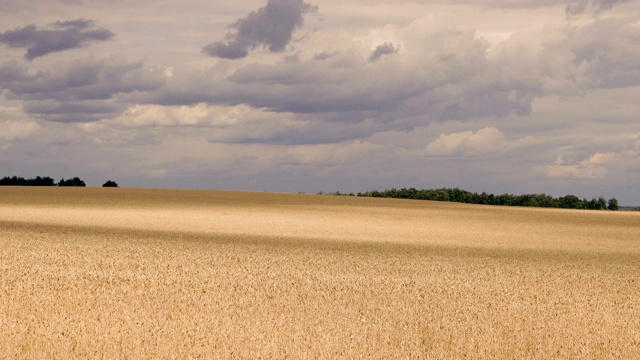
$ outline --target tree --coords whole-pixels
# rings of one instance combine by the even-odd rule
[[[58,184],[59,187],[85,187],[86,185],[84,181],[77,177],[75,177],[72,179],[65,180],[63,177]]]
[[[567,195],[559,199],[559,205],[561,208],[576,209],[580,208],[581,204],[581,200],[576,196],[574,195]]]
[[[363,193],[359,192],[357,196],[371,197],[394,198],[403,198],[420,200],[445,201],[478,204],[514,206],[579,209],[602,210],[608,209],[611,210],[618,210],[618,201],[613,197],[608,203],[605,197],[593,198],[589,200],[586,198],[581,199],[574,195],[569,194],[563,197],[556,198],[547,194],[527,194],[517,195],[507,194],[497,195],[484,192],[480,193],[474,193],[456,188],[427,189],[405,188],[399,189],[394,188],[381,191],[376,190],[368,191]]]
[[[104,187],[118,187],[118,185],[115,181],[109,180],[102,185]]]
[[[34,186],[54,186],[55,182],[53,178],[47,177],[42,177],[38,176],[34,179],[28,179],[27,181],[27,185]]]
[[[13,186],[21,186],[26,185],[26,181],[24,178],[20,177],[12,176],[14,177],[4,177],[4,178],[0,180],[0,185]]]
[[[44,177],[38,176],[35,178],[31,178],[27,179],[20,177],[12,176],[14,177],[5,177],[0,180],[0,185],[15,186],[54,186],[55,184],[54,180],[49,177]]]

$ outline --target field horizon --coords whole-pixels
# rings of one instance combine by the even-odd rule
[[[44,188],[0,187],[0,352],[12,358],[35,357],[107,357],[342,358],[363,357],[386,358],[631,358],[640,356],[640,286],[640,213],[487,206],[458,203],[280,193],[196,190],[110,188]]]

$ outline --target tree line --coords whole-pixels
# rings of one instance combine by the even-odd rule
[[[0,180],[0,186],[48,186],[71,187],[85,187],[86,183],[78,177],[75,177],[68,179],[63,178],[57,182],[51,177],[44,177],[38,176],[34,178],[30,178],[26,179],[22,177],[12,176],[14,177],[5,177]],[[118,187],[118,184],[111,180],[109,180],[103,184],[103,187]]]
[[[371,197],[442,201],[476,204],[530,207],[563,208],[570,209],[609,210],[618,210],[619,206],[616,198],[612,198],[607,201],[603,196],[589,200],[585,198],[581,199],[574,195],[568,195],[557,198],[544,194],[530,194],[516,195],[508,194],[496,195],[483,192],[479,194],[457,188],[425,189],[420,190],[413,188],[408,188],[396,189],[392,189],[380,191],[376,190],[357,193],[357,196]]]

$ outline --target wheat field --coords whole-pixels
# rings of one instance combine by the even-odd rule
[[[210,358],[297,358],[522,359],[640,359],[640,213],[512,208],[401,200],[309,195],[217,191],[80,188],[30,188],[0,187],[0,357],[9,359],[74,358],[160,358],[173,359]]]

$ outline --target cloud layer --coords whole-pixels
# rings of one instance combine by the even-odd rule
[[[27,114],[50,121],[63,122],[77,122],[96,121],[117,116],[129,106],[128,96],[159,88],[164,82],[164,75],[144,68],[144,62],[129,62],[123,58],[96,59],[91,57],[57,64],[55,70],[31,72],[25,67],[15,62],[0,63],[0,84],[6,91],[7,98],[23,101],[23,110]]]

